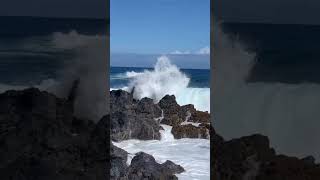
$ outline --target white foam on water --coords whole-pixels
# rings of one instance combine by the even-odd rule
[[[174,137],[172,133],[171,134],[172,126],[162,124],[161,126],[163,129],[164,130],[160,130],[161,136],[161,141],[174,141]]]
[[[168,94],[172,95],[176,95],[182,92],[188,85],[190,81],[190,78],[180,71],[178,67],[172,64],[171,63],[168,57],[164,56],[160,56],[153,70],[146,70],[142,73],[138,74],[132,78],[129,84],[129,88],[132,89],[134,88],[134,92],[133,94],[136,99],[140,99],[146,97],[153,98],[157,103],[163,97]]]
[[[182,166],[186,171],[180,174],[177,174],[177,177],[181,180],[210,180],[210,141],[206,139],[174,139],[171,131],[172,127],[165,125],[161,125],[164,130],[161,130],[161,140],[151,140],[147,141],[135,140],[128,140],[120,142],[113,142],[114,145],[125,150],[129,153],[128,158],[128,164],[130,164],[134,154],[142,151],[151,155],[155,158],[158,163],[163,163],[167,160],[170,160],[175,163]]]
[[[118,80],[125,79],[129,79],[137,76],[143,74],[138,72],[132,71],[127,71],[129,72],[122,73],[111,75],[110,74],[110,79],[115,80],[120,79]]]
[[[193,104],[197,110],[210,112],[210,88],[193,88],[189,87],[182,90],[181,93],[176,95],[176,99],[178,104],[181,105]]]
[[[160,56],[153,70],[146,70],[142,72],[136,72],[132,71],[111,76],[112,79],[130,79],[128,87],[120,88],[129,92],[134,88],[134,94],[133,94],[136,99],[140,99],[146,97],[154,99],[156,104],[160,100],[166,95],[175,95],[178,104],[181,105],[193,104],[197,110],[206,111],[210,112],[210,88],[199,88],[189,87],[190,78],[179,69],[176,65],[172,64],[167,56]],[[115,90],[113,87],[111,90]]]

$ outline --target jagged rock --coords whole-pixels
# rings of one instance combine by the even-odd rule
[[[203,126],[199,126],[199,127],[189,124],[185,125],[173,126],[172,131],[172,133],[176,139],[187,138],[198,138],[209,139],[210,135],[210,132],[207,127]]]
[[[184,114],[181,110],[181,108],[177,103],[174,95],[167,95],[161,99],[158,104],[163,111],[164,117],[161,123],[172,126],[178,125],[185,121],[186,114]]]
[[[210,114],[206,112],[197,111],[192,104],[183,106],[178,105],[174,96],[167,95],[160,100],[158,104],[154,104],[153,100],[149,98],[144,98],[140,100],[134,100],[132,93],[121,90],[115,90],[110,92],[111,128],[111,137],[113,141],[118,141],[130,139],[138,139],[143,140],[160,139],[160,132],[161,128],[159,123],[157,120],[163,115],[160,123],[173,126],[172,132],[175,138],[209,138]]]
[[[169,174],[179,174],[185,171],[183,167],[172,162],[173,161],[167,160],[166,162],[162,164],[163,167],[165,172],[167,172]]]
[[[66,179],[75,180],[84,180],[88,179],[103,180],[107,179],[128,180],[132,177],[141,177],[141,174],[135,174],[135,172],[143,172],[143,176],[150,174],[156,178],[176,178],[173,174],[181,172],[181,168],[169,161],[161,165],[151,161],[144,164],[143,162],[148,159],[153,159],[149,155],[137,156],[129,168],[126,163],[127,159],[127,152],[111,144],[110,160],[107,153],[109,149],[108,140],[110,125],[110,116],[106,115],[96,124],[90,120],[76,118],[73,113],[72,102],[57,97],[52,94],[32,88],[20,91],[8,91],[0,95],[0,169],[1,179],[6,180],[62,180]],[[156,113],[156,109],[149,109],[145,111],[143,107],[148,107],[150,100],[145,98],[141,103],[136,110],[144,114]],[[111,170],[107,165],[109,161],[112,166]],[[130,96],[125,97],[130,100]],[[127,108],[125,103],[123,108]]]
[[[320,179],[320,165],[314,163],[314,157],[308,157],[301,159],[294,157],[290,157],[283,155],[277,155],[274,150],[274,149],[269,146],[269,142],[268,137],[257,134],[248,136],[237,139],[233,139],[229,141],[225,141],[219,136],[212,137],[213,140],[211,144],[213,151],[212,157],[213,161],[211,165],[213,168],[212,173],[213,179],[226,180],[241,180],[245,179],[264,180],[282,180],[286,179],[295,180],[315,180]]]
[[[114,141],[118,141],[136,138],[142,140],[160,139],[160,130],[162,129],[159,122],[162,115],[162,111],[159,105],[154,103],[153,99],[147,98],[143,98],[140,100],[135,100],[132,94],[122,90],[110,91],[111,134],[111,139]],[[152,179],[158,180],[171,179],[178,179],[174,174],[183,172],[184,170],[181,166],[177,165],[170,161],[167,161],[162,164],[158,164],[152,156],[141,152],[134,157],[129,168],[126,164],[127,158],[127,153],[124,151],[112,145],[111,148],[111,160],[112,168],[110,172],[111,176],[111,179],[129,180]],[[175,100],[171,102],[176,103]],[[177,107],[180,108],[179,104]]]
[[[108,148],[105,137],[100,135],[103,130],[92,121],[79,119],[74,117],[71,103],[64,99],[57,98],[52,94],[46,92],[42,92],[35,88],[31,88],[20,91],[8,91],[0,95],[0,169],[1,179],[6,180],[29,180],[46,179],[50,180],[69,179],[106,179],[109,175],[106,171],[108,159],[107,154]]]
[[[126,163],[127,161],[127,152],[115,146],[111,143],[110,150],[111,169],[110,170],[110,179],[113,180],[126,180],[127,178],[127,174],[128,168]]]
[[[214,146],[215,150],[215,154],[212,155],[215,160],[216,164],[214,165],[216,173],[217,178],[223,180],[230,179],[239,180],[244,178],[245,176],[249,176],[248,174],[252,169],[255,170],[255,163],[259,163],[263,159],[267,159],[275,155],[274,150],[269,147],[269,141],[267,137],[259,135],[252,135],[254,136],[243,137],[239,139],[235,139],[228,141],[223,142],[218,146]]]
[[[133,99],[133,95],[125,91],[121,90],[115,90],[110,92],[110,109],[112,109],[112,111],[117,112],[119,111],[132,109],[133,104],[137,103],[135,102],[137,101]]]
[[[166,162],[162,164],[158,164],[152,156],[148,154],[141,152],[136,154],[136,155],[132,160],[131,164],[128,171],[128,178],[131,180],[151,179],[156,180],[174,180],[178,179],[174,174],[180,173],[184,171],[184,170],[181,166],[177,165],[170,161],[166,161]]]
[[[143,113],[150,116],[150,118],[160,117],[162,113],[160,107],[158,105],[154,104],[153,100],[149,98],[142,98],[137,104],[137,110],[136,108],[137,113]]]
[[[131,180],[152,179],[157,180],[178,179],[174,174],[178,174],[184,172],[184,170],[181,166],[177,165],[169,160],[162,164],[157,163],[154,158],[154,157],[148,154],[141,152],[137,153],[135,157],[133,158],[129,167],[126,165],[127,159],[127,152],[111,144],[110,151],[111,164],[110,177],[111,180]]]
[[[148,98],[144,98],[140,100],[134,100],[132,94],[125,91],[120,90],[110,91],[110,97],[111,135],[111,139],[114,141],[118,141],[130,139],[150,140],[155,139],[160,139],[160,127],[159,123],[155,119],[161,116],[161,110],[159,106],[153,103],[153,100]]]
[[[315,158],[312,156],[308,156],[306,157],[301,159],[303,162],[309,165],[315,165]]]
[[[311,164],[299,159],[294,157],[290,157],[282,155],[278,155],[267,161],[261,164],[259,174],[257,175],[257,179],[260,180],[265,180],[269,179],[278,180],[282,179],[299,180],[315,180],[320,179],[320,169],[319,165]]]
[[[209,134],[210,126],[210,113],[206,112],[197,111],[192,104],[181,106],[177,104],[176,100],[174,95],[167,95],[161,99],[158,104],[163,111],[164,117],[161,123],[168,125],[173,126],[172,133],[176,139],[185,138],[203,138],[208,139],[210,138]]]
[[[188,116],[188,121],[195,123],[211,124],[210,123],[210,114],[207,112],[197,111],[194,107],[194,105],[191,104],[182,106],[181,107],[182,114],[185,114],[187,117],[190,112],[189,118]]]

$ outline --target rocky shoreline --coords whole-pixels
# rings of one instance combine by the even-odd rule
[[[57,97],[53,94],[33,88],[23,90],[10,90],[0,94],[0,169],[1,179],[15,180],[60,179],[109,179],[141,179],[145,178],[152,179],[178,179],[175,175],[184,171],[182,167],[170,161],[161,164],[157,163],[153,157],[143,152],[137,153],[128,167],[127,163],[127,152],[114,146],[108,139],[115,141],[120,141],[132,138],[144,140],[155,139],[160,139],[160,121],[164,120],[169,122],[176,118],[182,119],[188,116],[182,114],[188,110],[193,111],[190,122],[201,123],[194,121],[197,113],[191,105],[183,110],[180,106],[175,109],[175,116],[165,118],[170,106],[165,107],[154,104],[151,99],[145,98],[139,101],[133,99],[131,94],[124,91],[115,91],[110,93],[110,115],[103,116],[98,122],[88,119],[75,117],[73,100],[77,97],[65,99]],[[177,133],[177,137],[183,137],[188,135]],[[111,138],[107,137],[111,130]],[[199,125],[199,129],[204,128]],[[110,151],[110,156],[106,153]]]
[[[0,169],[1,179],[6,180],[39,180],[44,179],[48,180],[77,179],[106,179],[109,175],[106,169],[106,164],[109,160],[107,155],[108,149],[106,127],[109,118],[106,116],[97,124],[90,120],[76,118],[73,113],[73,103],[65,99],[58,98],[54,95],[34,88],[19,91],[11,90],[0,94]]]
[[[73,102],[34,88],[19,91],[11,90],[0,94],[0,167],[1,180],[29,180],[46,179],[50,180],[65,179],[109,179],[107,178],[124,180],[133,179],[178,179],[175,175],[183,172],[184,168],[170,161],[161,164],[157,163],[152,156],[142,152],[136,153],[129,166],[127,162],[129,153],[113,145],[111,141],[121,141],[131,139],[150,140],[154,139],[158,140],[162,137],[159,132],[161,128],[160,123],[172,126],[172,133],[176,139],[183,138],[210,138],[212,151],[211,164],[211,179],[224,180],[252,179],[261,180],[281,180],[285,179],[296,180],[320,180],[320,165],[316,163],[314,158],[310,156],[301,159],[277,154],[270,144],[267,137],[257,134],[227,141],[217,134],[210,126],[210,116],[208,112],[196,111],[192,105],[180,106],[176,103],[174,96],[167,95],[156,104],[152,99],[146,98],[135,100],[130,93],[119,90],[110,92],[110,115],[105,115],[97,124],[93,120],[77,118],[73,113]],[[107,137],[111,130],[111,138]],[[208,135],[211,130],[211,137]]]
[[[178,105],[173,95],[167,95],[160,100],[159,103],[154,103],[152,99],[148,98],[144,98],[136,101],[131,93],[121,90],[114,90],[110,92],[110,106],[111,128],[111,141],[119,141],[131,139],[147,140],[151,140],[155,139],[158,140],[161,138],[159,130],[162,129],[160,125],[161,124],[172,126],[172,133],[175,139],[188,138],[199,138],[210,139],[210,114],[206,112],[197,111],[192,104],[183,106]]]
[[[285,155],[277,154],[274,149],[270,147],[270,143],[268,137],[258,134],[256,134],[226,141],[220,136],[213,131],[212,130],[211,149],[212,150],[211,157],[211,178],[218,180],[316,180],[320,179],[320,164],[317,164],[314,157],[308,156],[304,158],[290,157]]]
[[[193,105],[189,105],[181,106],[177,104],[174,96],[167,95],[156,104],[151,98],[144,98],[140,100],[134,99],[131,93],[121,90],[114,90],[110,92],[110,108],[111,130],[111,141],[115,142],[132,139],[145,140],[160,140],[161,138],[160,130],[162,130],[161,124],[172,126],[172,133],[175,139],[188,138],[202,138],[209,139],[210,137],[209,129],[210,125],[210,114],[206,112],[197,111]],[[127,160],[127,152],[121,149],[116,147],[111,144],[113,150],[111,152],[111,157],[117,157],[110,160],[113,165],[111,171],[111,179],[178,179],[175,175],[184,172],[184,168],[169,161],[162,164],[158,164],[153,157],[142,152],[136,154],[129,166],[126,164]]]

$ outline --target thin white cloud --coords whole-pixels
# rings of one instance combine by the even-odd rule
[[[176,50],[170,53],[171,54],[181,55],[186,54],[190,54],[190,51],[182,51]]]
[[[192,52],[188,51],[182,51],[176,50],[168,54],[179,55],[183,55],[194,54],[209,55],[210,53],[210,47],[206,46],[207,47],[202,48],[197,51]]]
[[[198,50],[196,54],[210,54],[210,49],[207,45],[206,47],[202,48],[199,50]]]

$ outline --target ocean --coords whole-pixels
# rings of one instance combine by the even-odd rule
[[[249,73],[247,81],[250,82],[267,82],[271,83],[278,82],[289,84],[308,83],[320,83],[320,71],[318,71],[320,64],[320,47],[318,43],[320,40],[320,25],[288,24],[274,24],[252,23],[224,23],[222,26],[224,32],[232,39],[241,43],[246,51],[253,53],[256,55],[254,64]]]
[[[130,80],[135,73],[141,73],[146,70],[150,71],[154,68],[130,67],[111,67],[110,70],[110,87],[115,88],[120,88],[128,85]],[[208,69],[180,69],[182,73],[186,74],[190,78],[190,82],[189,87],[200,88],[210,88],[210,70]]]
[[[210,112],[210,69],[181,69],[171,62],[167,56],[160,56],[154,67],[143,68],[139,67],[110,67],[110,85],[111,89],[131,89],[134,85],[137,98],[149,97],[158,101],[167,94],[171,95],[175,95],[177,101],[179,105],[194,104],[196,109]]]
[[[134,140],[128,140],[120,142],[113,142],[113,144],[129,152],[127,164],[130,164],[135,152],[136,153],[142,151],[152,155],[158,163],[163,163],[167,160],[170,160],[175,163],[182,166],[185,170],[185,172],[175,175],[181,180],[210,180],[210,140],[204,139],[190,139],[186,138],[182,139],[174,139],[171,130],[172,127],[165,125],[161,126],[165,129],[161,131],[161,140],[150,140],[146,141]]]
[[[0,78],[1,90],[6,87],[18,88],[20,86],[33,86],[42,84],[45,86],[49,83],[63,78],[62,73],[67,65],[72,64],[79,55],[79,49],[92,39],[96,39],[101,38],[107,34],[107,21],[102,19],[90,19],[56,18],[32,17],[6,17],[2,16],[0,19]]]
[[[163,56],[154,67],[146,68],[130,68],[112,67],[108,76],[107,71],[107,53],[106,49],[107,21],[96,19],[37,18],[33,17],[0,17],[0,69],[0,93],[13,88],[17,90],[32,87],[36,87],[57,94],[61,91],[57,87],[64,87],[67,82],[81,76],[81,94],[82,100],[78,103],[86,106],[80,107],[78,112],[97,119],[106,113],[106,108],[100,104],[105,104],[105,97],[108,92],[106,84],[110,74],[110,89],[122,88],[127,89],[134,85],[137,93],[137,99],[146,96],[158,100],[166,94],[175,94],[180,105],[192,103],[197,109],[210,111],[210,89],[209,70],[193,69],[180,69]],[[191,139],[173,140],[170,127],[164,127],[161,141],[138,141],[132,140],[121,142],[117,145],[131,153],[142,151],[149,153],[159,162],[171,160],[183,166],[187,171],[182,174],[178,175],[179,179],[209,179],[210,165],[210,145],[209,140],[197,139]],[[88,114],[84,109],[93,108],[90,112],[95,114]]]
[[[110,84],[111,90],[118,89],[122,89],[131,92],[134,86],[134,97],[138,99],[145,97],[153,98],[156,103],[167,94],[171,95],[175,95],[177,101],[179,105],[193,104],[196,109],[210,112],[210,69],[181,69],[176,65],[171,62],[169,57],[164,55],[157,58],[157,61],[153,67],[144,68],[128,67],[111,67],[110,72]],[[136,140],[128,140],[120,142],[113,142],[113,144],[125,150],[130,153],[128,163],[130,164],[133,154],[142,151],[151,154],[159,163],[163,163],[167,160],[170,160],[177,164],[181,165],[186,171],[176,176],[183,180],[191,180],[195,179],[202,180],[210,180],[210,140],[206,139],[191,139],[187,138],[181,139],[174,139],[171,131],[172,127],[162,124],[163,130],[161,130],[161,140],[150,140],[146,141]]]
[[[225,23],[216,26],[215,43],[212,62],[215,67],[213,71],[213,102],[214,128],[226,139],[237,138],[258,133],[269,137],[271,146],[279,153],[302,158],[308,155],[313,155],[319,162],[320,156],[319,152],[320,146],[318,142],[320,113],[318,109],[320,105],[320,70],[320,47],[318,43],[320,39],[320,26],[314,25],[270,24],[248,23]]]
[[[81,80],[78,89],[79,93],[75,107],[75,114],[80,117],[87,118],[97,121],[107,113],[107,102],[105,102],[107,88],[107,61],[108,21],[103,19],[43,18],[45,17],[0,17],[0,93],[10,89],[20,90],[25,88],[34,87],[53,93],[59,97],[67,97],[73,82],[77,79]]]

